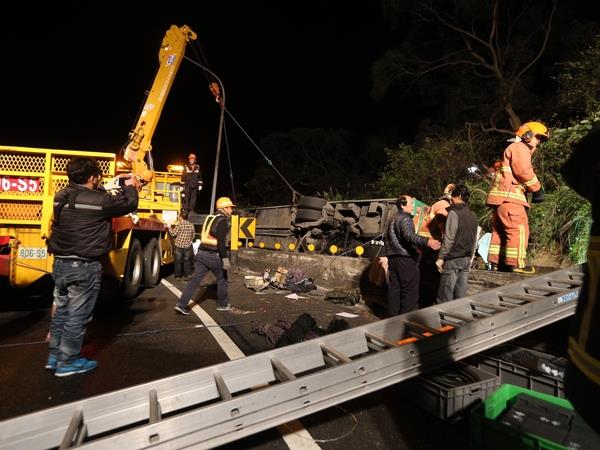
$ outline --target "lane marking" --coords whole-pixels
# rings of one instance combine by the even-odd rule
[[[241,350],[210,315],[202,308],[198,304],[194,304],[192,310],[211,334],[230,360],[239,359],[246,356]],[[294,420],[279,426],[277,428],[286,444],[292,450],[316,450],[321,448],[314,440],[310,434],[304,427],[299,420]],[[168,281],[162,278],[161,283],[171,291],[177,298],[181,297],[182,292]]]

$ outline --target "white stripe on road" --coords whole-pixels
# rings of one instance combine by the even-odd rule
[[[191,309],[198,317],[224,351],[230,360],[239,359],[246,356],[241,350],[208,313],[196,303]],[[299,420],[294,420],[277,427],[288,447],[293,450],[315,450],[321,448],[314,440],[310,434],[303,426]],[[161,283],[169,289],[177,298],[181,297],[182,292],[166,280],[162,278]]]

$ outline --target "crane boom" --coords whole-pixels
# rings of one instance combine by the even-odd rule
[[[142,109],[134,129],[130,133],[124,156],[125,160],[131,163],[134,175],[142,178],[146,181],[150,181],[153,175],[153,168],[151,163],[149,168],[145,160],[152,148],[151,141],[163,108],[176,74],[183,59],[186,47],[189,42],[196,39],[198,35],[186,25],[179,27],[173,24],[165,34],[159,52],[159,68],[145,103]]]

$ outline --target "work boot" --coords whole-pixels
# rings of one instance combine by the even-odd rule
[[[512,272],[514,273],[527,274],[529,275],[537,273],[535,267],[528,265],[521,268],[516,267],[512,267]]]

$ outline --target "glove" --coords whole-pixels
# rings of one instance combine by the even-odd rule
[[[531,202],[534,203],[539,203],[543,201],[544,201],[545,195],[543,188],[541,188],[541,189],[535,192],[533,192]]]
[[[201,182],[198,186],[198,191],[201,191],[203,187],[202,183]]]
[[[223,258],[222,261],[223,265],[223,269],[226,271],[229,271],[231,267],[229,258]]]
[[[443,272],[444,260],[442,259],[437,259],[435,264],[439,272],[441,273]]]

